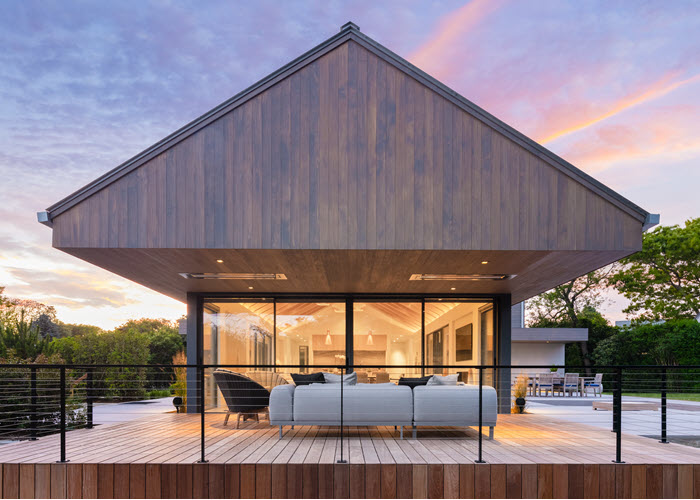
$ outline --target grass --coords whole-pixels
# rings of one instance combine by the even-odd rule
[[[686,393],[667,393],[667,400],[676,400],[691,401],[700,402],[700,394]],[[660,399],[662,394],[658,393],[653,393],[631,392],[623,392],[622,396],[628,396]],[[605,391],[603,393],[607,395],[611,395],[614,393]]]
[[[161,398],[168,397],[172,395],[170,390],[166,389],[164,390],[152,390],[147,393],[147,399],[156,399]]]

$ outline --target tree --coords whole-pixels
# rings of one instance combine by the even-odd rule
[[[51,338],[58,337],[60,333],[59,325],[47,314],[43,313],[31,322],[32,326],[36,327],[41,337],[44,338],[50,337]]]
[[[598,364],[669,365],[696,365],[700,363],[700,323],[694,320],[682,319],[661,323],[637,323],[619,330],[618,334],[610,337],[599,344],[593,353],[593,357]]]
[[[78,324],[74,324],[58,322],[58,326],[59,332],[59,337],[78,337],[83,336],[89,334],[98,334],[105,332],[101,328],[93,325]]]
[[[42,337],[37,326],[27,321],[25,311],[21,310],[18,315],[8,320],[0,322],[0,357],[15,356],[21,359],[32,360],[43,354],[48,356],[52,354],[54,350],[49,337]]]
[[[567,350],[567,359],[577,364],[582,364],[587,367],[587,372],[592,364],[591,353],[596,343],[611,334],[611,327],[596,309],[603,303],[602,293],[606,287],[608,276],[615,270],[614,265],[591,272],[561,285],[532,299],[528,304],[530,320],[528,326],[545,328],[550,327],[589,328],[589,340],[577,343],[578,356],[573,356],[571,349]]]
[[[643,234],[643,250],[619,262],[624,266],[610,277],[611,284],[624,296],[630,300],[630,304],[625,310],[628,314],[635,315],[637,319],[648,321],[694,318],[700,315],[700,217],[686,221],[684,228],[677,225],[671,226],[660,226],[656,230]]]

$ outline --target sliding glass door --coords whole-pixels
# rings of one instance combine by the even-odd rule
[[[322,297],[303,299],[271,298],[214,299],[202,301],[202,322],[201,353],[204,364],[239,365],[230,369],[243,373],[272,369],[289,380],[292,372],[309,372],[308,366],[322,366],[329,371],[338,371],[332,367],[352,365],[362,381],[371,382],[395,381],[404,376],[457,373],[462,382],[479,383],[477,365],[495,363],[494,306],[490,299],[421,298],[391,299],[364,298],[330,299]],[[209,370],[204,381],[208,403],[215,404],[217,392]],[[491,383],[493,376],[486,372],[485,383]],[[345,311],[347,303],[352,304],[352,312]]]

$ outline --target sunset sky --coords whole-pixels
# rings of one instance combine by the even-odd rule
[[[56,307],[60,320],[111,328],[133,317],[179,318],[186,306],[51,248],[51,230],[35,222],[37,213],[336,33],[341,25],[352,19],[367,34],[477,104],[652,213],[660,213],[662,224],[679,224],[700,214],[700,4],[695,1],[652,2],[511,0],[355,2],[233,1],[53,1],[3,0],[0,4],[0,197],[0,284],[10,296],[35,299]],[[611,319],[623,319],[621,299],[613,297],[604,312]]]

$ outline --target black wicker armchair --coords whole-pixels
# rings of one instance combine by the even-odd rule
[[[230,415],[235,412],[238,416],[235,428],[239,428],[241,416],[243,416],[244,421],[253,416],[259,422],[259,413],[268,413],[269,399],[270,393],[261,385],[247,377],[238,373],[227,370],[217,369],[213,374],[216,382],[223,396],[228,408],[224,424],[227,425]]]

